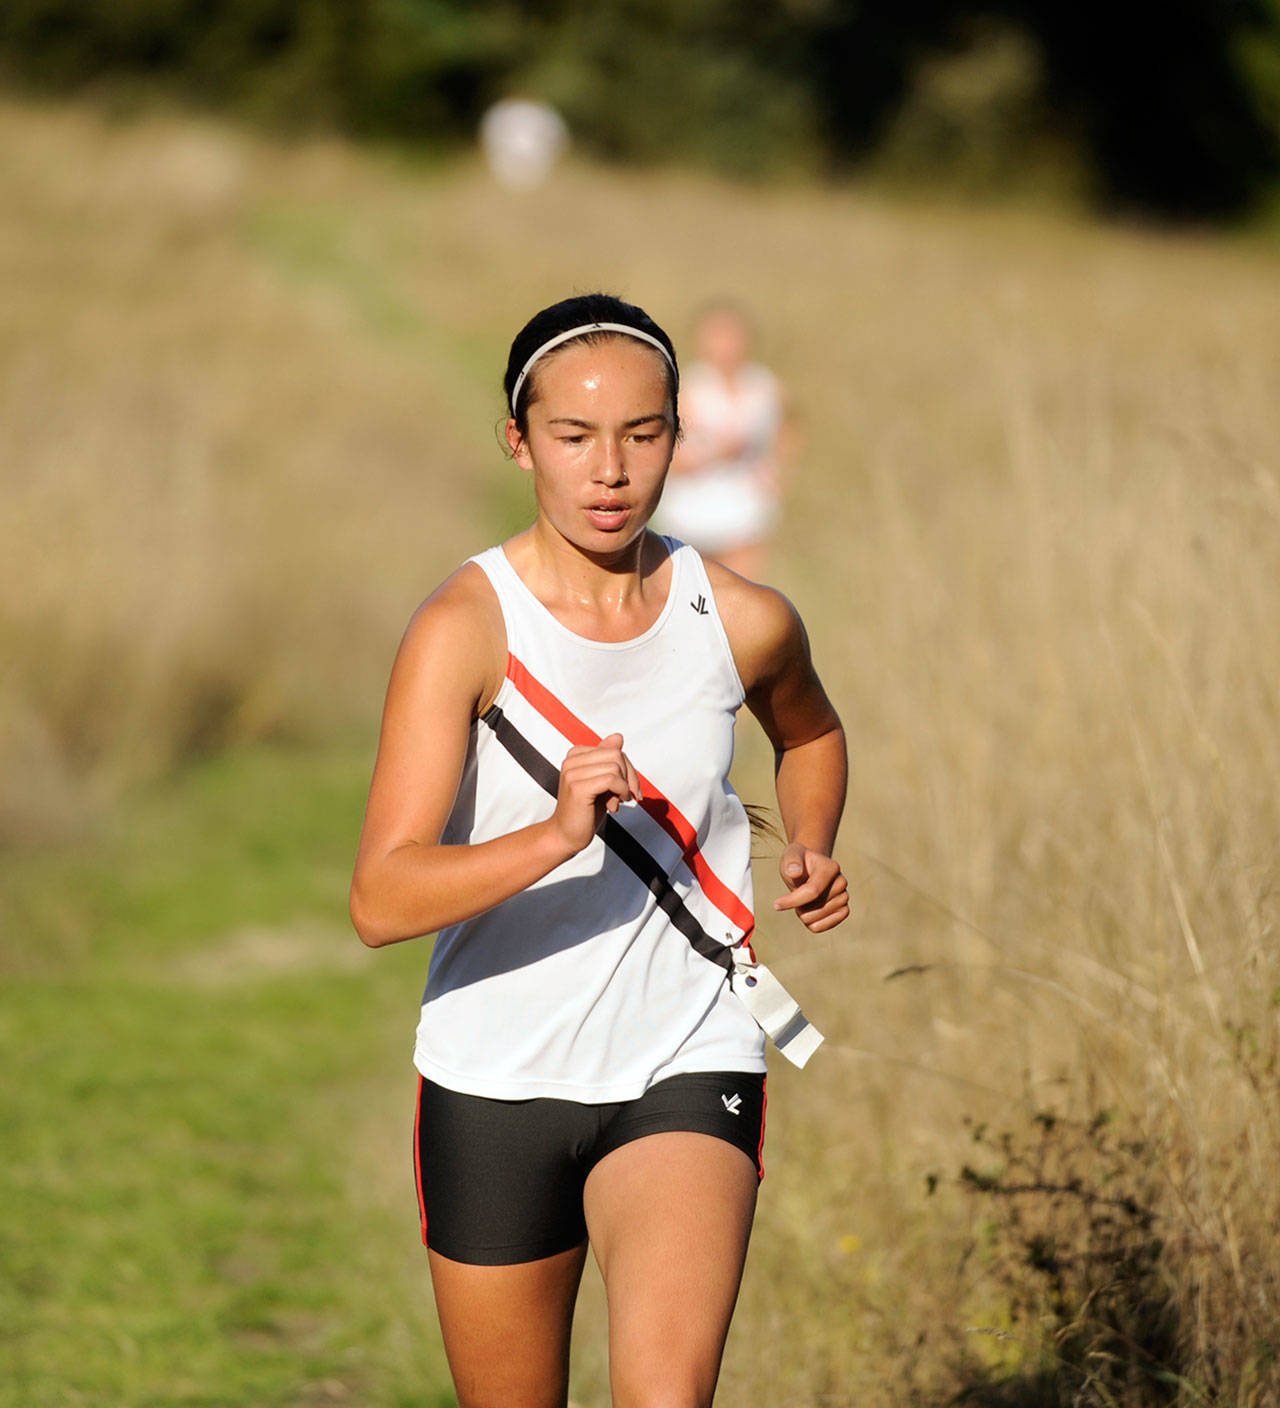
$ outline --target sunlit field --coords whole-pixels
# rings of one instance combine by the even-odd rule
[[[760,862],[762,949],[830,1040],[803,1073],[774,1060],[761,1212],[717,1402],[732,1408],[1276,1404],[1280,1382],[1280,254],[1241,239],[1097,226],[1023,209],[965,209],[848,190],[740,187],[676,173],[626,173],[570,164],[533,196],[500,194],[478,168],[318,143],[288,147],[173,118],[110,124],[85,110],[0,107],[0,256],[8,273],[0,335],[0,921],[2,1125],[0,1405],[403,1407],[451,1403],[417,1230],[409,1151],[412,1037],[427,945],[368,954],[345,926],[345,888],[387,666],[412,607],[459,560],[520,525],[530,500],[495,439],[506,342],[529,313],[566,293],[605,287],[641,302],[682,341],[699,301],[730,292],[756,308],[763,352],[795,395],[805,445],[770,576],[797,602],[851,739],[852,787],[840,851],[856,892],[853,919],[820,940],[771,917],[772,862]],[[579,1408],[608,1405],[601,1293],[587,1272],[571,1392]],[[749,802],[769,801],[770,758],[744,722],[737,785]]]

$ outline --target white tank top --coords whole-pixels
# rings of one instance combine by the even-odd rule
[[[746,941],[753,927],[749,821],[728,781],[735,716],[745,697],[702,561],[691,547],[666,539],[672,558],[669,596],[658,618],[643,635],[620,643],[589,640],[570,632],[526,587],[499,546],[471,559],[484,570],[500,602],[507,634],[508,670],[493,707],[473,725],[462,779],[442,840],[446,845],[482,842],[545,819],[554,812],[558,768],[569,748],[617,732],[642,779],[644,802],[624,804],[586,849],[525,890],[479,915],[439,932],[433,951],[417,1034],[415,1065],[425,1077],[459,1092],[503,1099],[550,1097],[597,1103],[635,1099],[660,1077],[710,1070],[765,1071],[763,1034],[730,988],[721,947]]]

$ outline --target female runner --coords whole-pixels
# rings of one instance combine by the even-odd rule
[[[461,1408],[564,1408],[572,1311],[589,1240],[607,1288],[612,1401],[630,1408],[711,1404],[755,1208],[764,1123],[764,1040],[739,972],[752,929],[749,820],[728,782],[735,712],[745,702],[777,749],[777,800],[787,839],[780,870],[790,893],[774,902],[818,934],[848,917],[847,884],[831,854],[845,793],[844,733],[812,667],[802,623],[783,597],[648,531],[678,435],[676,357],[668,336],[638,307],[595,294],[544,309],[514,339],[506,375],[508,442],[517,465],[532,475],[538,513],[531,528],[463,565],[415,613],[395,661],[350,901],[359,937],[374,947],[437,931],[418,1032],[415,1150],[420,1209],[442,1333]]]

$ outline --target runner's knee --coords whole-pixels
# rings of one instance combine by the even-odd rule
[[[651,1383],[630,1387],[615,1382],[613,1386],[613,1408],[710,1408],[714,1392],[714,1377],[705,1385],[667,1377],[661,1384]]]

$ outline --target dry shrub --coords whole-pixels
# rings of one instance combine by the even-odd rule
[[[1242,1150],[1233,1142],[1214,1149],[1210,1168],[1200,1167],[1175,1125],[1158,1138],[1128,1136],[1109,1109],[1084,1122],[1040,1112],[1030,1128],[993,1134],[983,1125],[973,1129],[976,1163],[965,1164],[959,1179],[981,1206],[967,1255],[976,1281],[1004,1314],[1006,1326],[973,1327],[1002,1341],[998,1355],[957,1351],[955,1375],[964,1384],[950,1402],[1028,1408],[1155,1408],[1174,1403],[1268,1403],[1280,1392],[1280,1345],[1275,1328],[1276,1272],[1263,1250],[1270,1207],[1226,1241],[1220,1214],[1225,1186],[1236,1181]],[[1273,1106],[1280,1089],[1273,1063],[1266,1097]],[[1217,1206],[1203,1202],[1207,1182],[1218,1196]],[[1240,1232],[1250,1238],[1242,1257]]]

